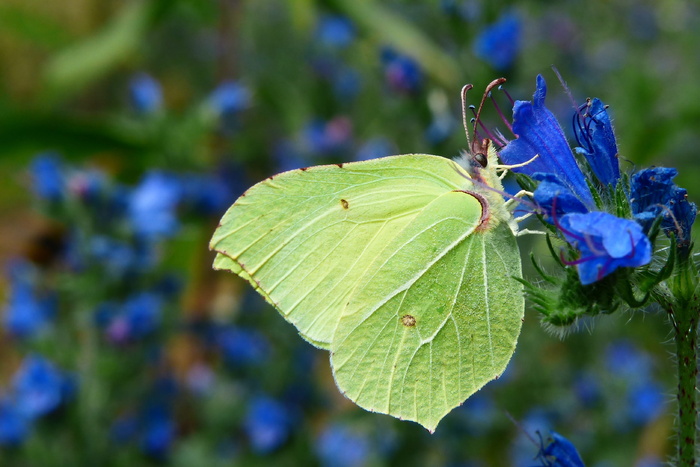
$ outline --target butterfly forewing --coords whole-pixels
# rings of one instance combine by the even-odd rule
[[[420,213],[425,207],[441,195],[469,184],[468,177],[449,159],[425,155],[405,155],[342,165],[320,166],[283,173],[259,183],[246,192],[226,213],[211,242],[211,248],[219,253],[214,264],[216,268],[230,270],[247,280],[294,325],[305,338],[319,347],[328,348],[341,315],[359,281],[371,274],[370,265]]]

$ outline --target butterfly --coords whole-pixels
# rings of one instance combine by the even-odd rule
[[[399,155],[352,163],[315,166],[274,175],[248,189],[225,213],[209,245],[216,253],[213,268],[233,272],[249,282],[311,344],[330,351],[330,361],[336,383],[342,393],[364,409],[418,422],[432,433],[445,415],[490,381],[501,375],[514,352],[524,313],[523,289],[514,278],[521,276],[521,262],[514,232],[517,227],[503,197],[496,150],[488,139],[468,143],[472,151],[457,160],[426,154]],[[466,114],[466,93],[472,86],[467,84],[462,90],[463,118],[469,142]],[[492,81],[484,94],[473,128],[489,91],[505,79]]]

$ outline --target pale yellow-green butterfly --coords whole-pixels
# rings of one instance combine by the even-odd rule
[[[514,233],[516,225],[503,199],[501,182],[497,174],[497,153],[488,139],[469,144],[473,152],[456,161],[432,155],[408,154],[352,163],[311,167],[274,175],[250,188],[228,209],[212,238],[210,248],[218,253],[213,268],[230,271],[244,278],[312,344],[329,351],[334,377],[339,388],[351,401],[368,410],[418,422],[432,432],[442,418],[488,382],[500,376],[514,352],[524,312],[524,300],[520,284],[513,278],[521,276],[521,261]],[[502,79],[490,83],[479,106],[492,89],[506,80]],[[462,93],[464,116],[466,93],[472,85],[466,85]]]

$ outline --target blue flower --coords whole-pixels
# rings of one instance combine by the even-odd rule
[[[305,149],[318,156],[325,155],[331,155],[339,153],[346,149],[352,138],[352,122],[346,116],[339,116],[327,121],[317,119],[311,120],[305,127],[302,132],[302,142]]]
[[[45,153],[36,157],[32,162],[30,167],[30,171],[33,181],[33,187],[36,194],[39,198],[49,201],[59,201],[63,199],[66,186],[66,181],[64,172],[58,157],[55,153]]]
[[[6,398],[0,399],[0,446],[16,446],[20,444],[25,440],[29,433],[30,427],[30,423],[14,402]]]
[[[651,381],[647,381],[642,384],[637,384],[630,387],[628,391],[628,406],[627,410],[629,419],[634,423],[638,425],[645,425],[659,416],[664,410],[666,400],[663,390],[658,383]]]
[[[621,267],[635,267],[648,264],[651,260],[651,243],[642,230],[641,226],[633,221],[619,218],[604,212],[591,212],[583,214],[577,213],[568,214],[562,217],[558,226],[569,243],[581,252],[581,257],[574,262],[577,266],[580,280],[582,284],[587,285],[599,280]]]
[[[574,132],[579,147],[575,148],[579,154],[583,154],[600,182],[604,185],[616,185],[620,175],[617,145],[610,118],[607,112],[606,107],[598,98],[588,100],[586,104],[582,105],[574,115]]]
[[[130,244],[111,237],[100,235],[95,235],[89,239],[90,252],[92,259],[99,263],[110,277],[119,278],[123,278],[130,274],[147,271],[155,265],[155,260],[154,253],[151,242],[140,241],[135,244]]]
[[[176,425],[169,411],[165,410],[159,410],[148,413],[148,417],[144,422],[140,445],[143,452],[152,457],[158,459],[162,459],[166,458],[175,439],[176,431]]]
[[[568,467],[584,467],[584,463],[575,447],[573,443],[564,437],[555,432],[550,432],[551,439],[547,445],[541,447],[536,459],[540,460],[546,465]]]
[[[412,94],[417,92],[421,89],[423,81],[423,74],[417,62],[408,56],[401,55],[388,48],[384,48],[381,54],[381,60],[384,66],[385,78],[391,89],[399,93]]]
[[[254,452],[261,454],[267,454],[276,450],[287,440],[291,432],[291,420],[288,411],[284,405],[268,397],[260,396],[252,399],[244,421],[244,427],[252,448]]]
[[[502,161],[506,164],[512,165],[526,162],[538,155],[536,159],[524,166],[512,170],[530,175],[537,173],[551,173],[590,210],[595,208],[594,201],[583,174],[577,163],[565,137],[563,130],[552,113],[545,107],[546,85],[544,78],[538,74],[537,79],[537,86],[532,101],[516,101],[513,110],[513,122],[512,129],[517,138],[509,143],[501,150],[499,155]]]
[[[652,167],[636,173],[631,177],[630,202],[635,218],[647,233],[657,216],[662,216],[661,228],[668,235],[675,235],[678,246],[688,247],[691,241],[690,234],[697,212],[696,204],[687,200],[687,190],[678,187],[671,181],[677,174],[677,170],[672,168]]]
[[[511,67],[516,59],[519,52],[521,43],[521,19],[514,13],[510,12],[502,15],[499,20],[482,31],[476,38],[474,44],[474,51],[475,55],[488,63],[494,68],[498,70],[505,70]]]
[[[176,214],[176,210],[182,195],[182,188],[178,179],[171,175],[158,171],[153,171],[147,173],[131,194],[128,207],[128,214],[134,230],[139,235],[149,238],[172,235],[179,226]]]
[[[229,115],[237,113],[248,108],[251,103],[251,94],[249,89],[245,86],[234,81],[225,81],[218,86],[210,95],[208,99],[208,103],[215,112],[220,115]]]
[[[346,47],[354,41],[356,33],[355,28],[351,21],[346,17],[338,15],[322,15],[319,19],[316,29],[315,37],[323,46],[342,48]]]
[[[190,174],[182,177],[183,197],[183,201],[188,209],[194,214],[203,215],[222,215],[235,198],[232,188],[227,182],[220,177],[210,174]]]
[[[34,355],[28,355],[24,360],[18,371],[14,374],[12,389],[13,389],[14,403],[21,414],[30,421],[53,411],[63,403],[69,388],[69,381],[55,365],[42,357]]]
[[[601,389],[598,377],[596,375],[589,373],[581,373],[575,378],[573,388],[574,393],[580,402],[585,407],[593,407],[601,398]]]
[[[228,326],[223,328],[219,331],[217,342],[222,351],[225,361],[232,366],[236,367],[241,366],[259,365],[265,362],[269,353],[269,344],[263,335],[252,329],[236,328]]]
[[[131,297],[123,304],[121,308],[113,318],[107,329],[107,335],[111,341],[120,344],[143,338],[155,331],[160,323],[161,317],[162,300],[156,294],[148,292],[142,292]]]
[[[652,361],[649,355],[641,350],[634,344],[626,340],[619,340],[608,345],[605,350],[605,356],[606,366],[609,372],[613,375],[619,376],[629,382],[635,383],[640,383],[651,379]]]
[[[140,73],[132,77],[129,84],[129,96],[131,104],[136,111],[143,114],[153,113],[159,110],[162,106],[163,99],[161,85],[152,77],[145,73]]]
[[[357,467],[365,464],[370,454],[370,444],[367,438],[345,426],[337,424],[333,424],[325,429],[317,440],[316,445],[316,452],[319,458],[321,465],[325,467]]]
[[[9,299],[3,315],[3,323],[8,332],[12,335],[24,339],[33,337],[47,327],[55,315],[57,303],[54,296],[42,296],[37,293],[33,278],[33,271],[28,263],[22,261],[12,264],[10,271],[10,286]]]

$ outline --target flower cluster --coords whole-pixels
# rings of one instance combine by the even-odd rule
[[[47,359],[38,355],[28,355],[23,361],[13,378],[11,387],[3,392],[3,396],[0,400],[0,445],[7,446],[17,445],[23,442],[29,434],[33,423],[40,418],[53,412],[70,399],[74,390],[74,383],[72,378],[63,372]]]
[[[654,250],[654,222],[659,219],[664,233],[674,236],[679,246],[689,247],[690,243],[690,230],[696,214],[696,206],[687,200],[687,191],[674,185],[671,180],[677,173],[674,169],[652,168],[633,174],[630,180],[620,172],[617,145],[607,107],[598,99],[589,99],[575,110],[573,117],[573,131],[578,145],[574,152],[584,157],[577,161],[557,120],[545,105],[547,88],[543,77],[538,75],[536,89],[532,101],[518,101],[514,102],[512,130],[516,137],[500,150],[500,158],[507,165],[525,164],[513,169],[527,188],[535,188],[532,194],[537,214],[568,243],[570,250],[569,258],[561,257],[556,259],[563,267],[575,266],[580,284],[574,284],[561,295],[571,297],[585,293],[581,286],[604,287],[600,283],[608,283],[631,306],[641,306],[629,284],[639,282],[628,277],[635,267],[649,271]],[[553,304],[541,293],[526,285],[542,313]],[[597,303],[596,312],[614,310],[614,294],[606,293],[606,301]],[[668,271],[651,271],[653,284],[658,283]],[[556,302],[558,308],[583,307],[592,310],[586,305]],[[575,313],[560,324],[569,324]],[[545,275],[549,283],[555,281]]]

